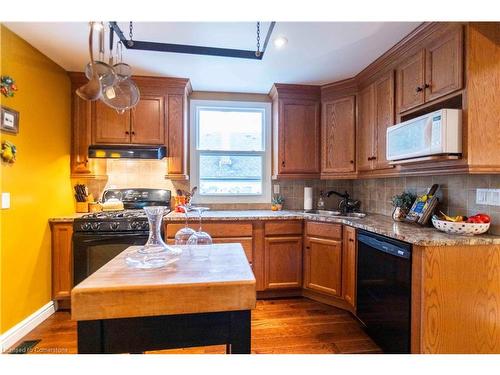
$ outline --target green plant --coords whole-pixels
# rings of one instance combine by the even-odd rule
[[[272,199],[272,204],[278,204],[282,205],[283,204],[285,200],[283,196],[279,195],[275,195]]]
[[[396,195],[392,197],[392,205],[395,207],[399,207],[403,209],[409,210],[411,208],[417,197],[416,195],[410,192],[404,192],[399,195]]]

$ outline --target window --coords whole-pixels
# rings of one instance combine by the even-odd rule
[[[191,146],[190,165],[192,185],[199,186],[195,202],[202,203],[258,203],[270,201],[270,171],[271,167],[270,156],[270,103],[264,103],[191,100]]]

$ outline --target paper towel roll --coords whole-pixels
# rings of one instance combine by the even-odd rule
[[[304,210],[311,210],[313,205],[313,191],[312,187],[305,187],[304,190]]]

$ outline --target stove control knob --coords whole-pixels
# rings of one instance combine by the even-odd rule
[[[134,230],[139,228],[140,224],[139,222],[135,221],[133,221],[130,225],[131,229],[135,229]]]
[[[101,225],[101,223],[99,222],[94,222],[96,223],[92,223],[91,226],[92,230],[96,231],[97,229],[98,231]]]
[[[113,230],[117,230],[119,228],[119,224],[121,223],[118,222],[111,222],[110,225],[110,229]]]
[[[85,231],[87,231],[91,229],[91,227],[90,223],[86,222],[82,224],[81,225],[81,229]]]

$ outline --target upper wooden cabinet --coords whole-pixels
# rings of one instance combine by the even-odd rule
[[[319,86],[288,85],[284,84],[275,84],[271,90],[270,95],[273,101],[273,177],[278,178],[282,177],[297,178],[310,178],[319,177],[320,169],[320,90]]]
[[[82,176],[91,177],[106,174],[102,169],[97,170],[98,165],[88,158],[88,147],[92,144],[112,144],[163,145],[167,146],[168,168],[166,176],[171,179],[179,179],[184,180],[188,178],[187,155],[188,151],[187,146],[187,98],[191,90],[189,80],[176,78],[154,77],[133,77],[140,90],[141,98],[138,104],[133,108],[121,114],[106,105],[101,101],[92,102],[83,100],[75,94],[75,90],[87,81],[82,73],[70,73],[72,84],[72,124],[73,136],[71,160],[71,169],[73,177]]]
[[[397,69],[397,88],[398,108],[399,112],[403,112],[463,88],[463,35],[462,26],[456,26],[455,28],[438,35],[427,43],[425,47],[401,62]]]
[[[358,130],[357,146],[358,152],[358,171],[383,170],[381,169],[391,168],[386,159],[386,133],[387,127],[394,125],[394,73],[391,71],[380,77],[374,82],[361,90],[359,96],[358,119],[359,117]]]
[[[356,156],[355,121],[356,108],[355,107],[355,96],[349,96],[341,98],[322,102],[321,127],[321,176],[324,177],[329,174],[333,174],[355,172],[356,168],[355,163]]]

